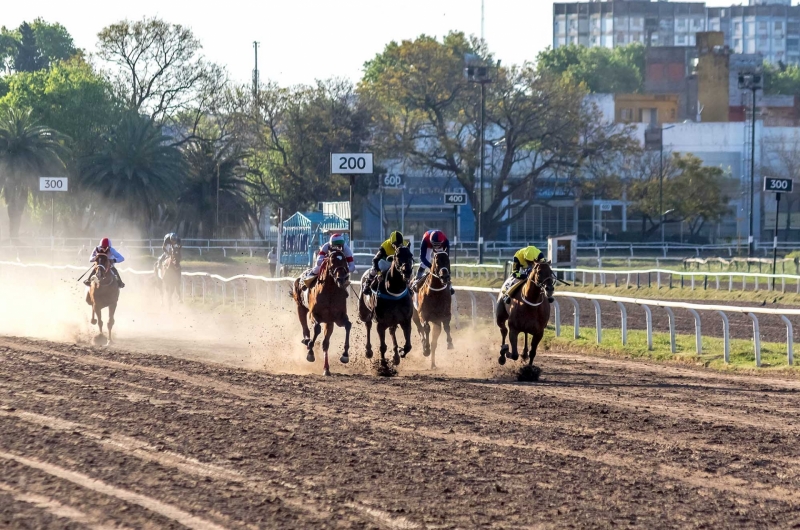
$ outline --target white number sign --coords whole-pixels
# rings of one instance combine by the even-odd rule
[[[373,153],[331,153],[331,174],[373,174]]]
[[[40,177],[40,191],[68,191],[68,178],[62,177]]]

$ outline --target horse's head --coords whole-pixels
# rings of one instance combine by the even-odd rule
[[[450,280],[450,262],[448,253],[444,251],[434,252],[431,267],[432,273],[441,279],[443,283],[448,283]]]
[[[180,267],[181,256],[180,249],[174,246],[168,249],[167,267]]]
[[[545,291],[548,298],[552,298],[553,294],[556,277],[552,270],[550,261],[541,261],[535,263],[531,277],[533,282]]]
[[[331,250],[326,259],[328,263],[325,269],[326,277],[331,275],[338,288],[346,288],[349,277],[349,267],[345,254],[340,250]]]
[[[110,270],[110,260],[108,255],[103,253],[97,253],[95,260],[95,268],[94,276],[98,281],[102,282]]]
[[[412,275],[413,263],[414,261],[412,251],[406,246],[402,246],[397,248],[394,258],[392,261],[392,269],[400,273],[406,282],[410,281]]]

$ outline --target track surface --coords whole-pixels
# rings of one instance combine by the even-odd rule
[[[171,357],[12,338],[0,339],[0,526],[19,528],[407,528],[694,527],[785,528],[800,525],[799,381],[731,376],[671,366],[545,352],[537,360],[544,370],[540,383],[522,384],[503,379],[451,379],[421,374],[388,379],[359,375],[333,377],[276,375]]]

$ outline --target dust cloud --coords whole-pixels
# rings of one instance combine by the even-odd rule
[[[172,356],[276,373],[321,374],[323,356],[320,337],[315,348],[316,363],[306,362],[306,349],[300,342],[302,334],[294,304],[288,294],[288,284],[248,284],[246,296],[243,283],[237,283],[237,294],[232,294],[233,284],[228,284],[225,306],[220,303],[221,287],[206,279],[206,303],[202,301],[202,281],[198,278],[185,284],[186,303],[180,304],[174,298],[171,309],[160,303],[160,293],[153,275],[134,275],[122,266],[126,287],[121,292],[112,334],[113,346],[128,351]],[[82,271],[34,268],[0,265],[0,335],[21,336],[70,343],[90,344],[98,333],[97,326],[90,323],[91,310],[85,301],[85,286],[76,280]],[[502,368],[497,364],[499,333],[489,322],[474,326],[463,315],[457,329],[454,320],[451,328],[455,348],[448,351],[444,332],[440,335],[435,358],[436,370],[430,370],[431,358],[422,356],[422,345],[416,329],[412,327],[412,350],[398,367],[400,376],[425,374],[467,378],[513,378],[514,362]],[[375,374],[379,341],[373,325],[372,341],[375,358],[370,361],[364,357],[366,338],[364,326],[357,320],[352,293],[350,312],[353,325],[351,335],[350,363],[344,366],[339,360],[344,345],[344,329],[336,327],[332,336],[329,361],[333,374]],[[391,360],[391,340],[387,331],[387,359]],[[103,310],[103,320],[107,323],[107,310]],[[403,344],[402,333],[398,331],[398,341]]]

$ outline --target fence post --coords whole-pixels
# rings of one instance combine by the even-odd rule
[[[580,335],[579,336],[580,316],[580,309],[577,300],[571,297],[567,297],[573,305],[574,309],[574,339],[578,339]]]
[[[560,327],[560,306],[557,300],[554,300],[553,304],[554,310],[554,317],[555,323],[554,321],[555,335],[556,337],[560,337],[561,328]]]
[[[729,277],[729,292],[732,292],[733,281],[733,277],[731,274]]]
[[[787,330],[787,361],[789,366],[793,366],[793,327],[791,323],[785,315],[780,315],[782,321],[786,324]]]
[[[627,345],[627,314],[626,307],[620,302],[616,302],[620,310],[621,316],[621,330],[622,344],[623,346]]]
[[[602,333],[601,312],[598,300],[592,299],[593,304],[595,309],[596,325],[596,341],[599,345],[602,341]]]
[[[661,288],[661,271],[659,270],[656,272],[657,276],[657,289],[660,290]]]
[[[670,332],[670,345],[671,353],[676,353],[676,339],[675,318],[674,314],[671,308],[665,306],[664,308],[668,315]]]
[[[755,314],[751,313],[747,313],[748,317],[750,317],[753,323],[753,338],[754,342],[755,362],[757,367],[761,367],[761,351],[760,334],[759,323],[757,318]]]
[[[653,330],[652,313],[650,308],[646,305],[642,304],[642,308],[644,309],[646,316],[646,325],[647,345],[648,351],[653,351],[653,341],[652,334]]]
[[[697,355],[700,355],[702,351],[702,346],[701,323],[700,316],[696,310],[692,309],[687,310],[693,315],[695,320],[696,350]]]
[[[729,365],[730,362],[730,348],[729,325],[729,320],[726,314],[722,311],[716,311],[721,316],[723,324],[724,353],[724,362]]]
[[[472,325],[475,326],[477,318],[477,304],[475,296],[472,291],[466,291],[470,297],[471,301],[471,315]]]
[[[695,277],[693,273],[691,276],[691,290],[694,291],[695,287]]]

